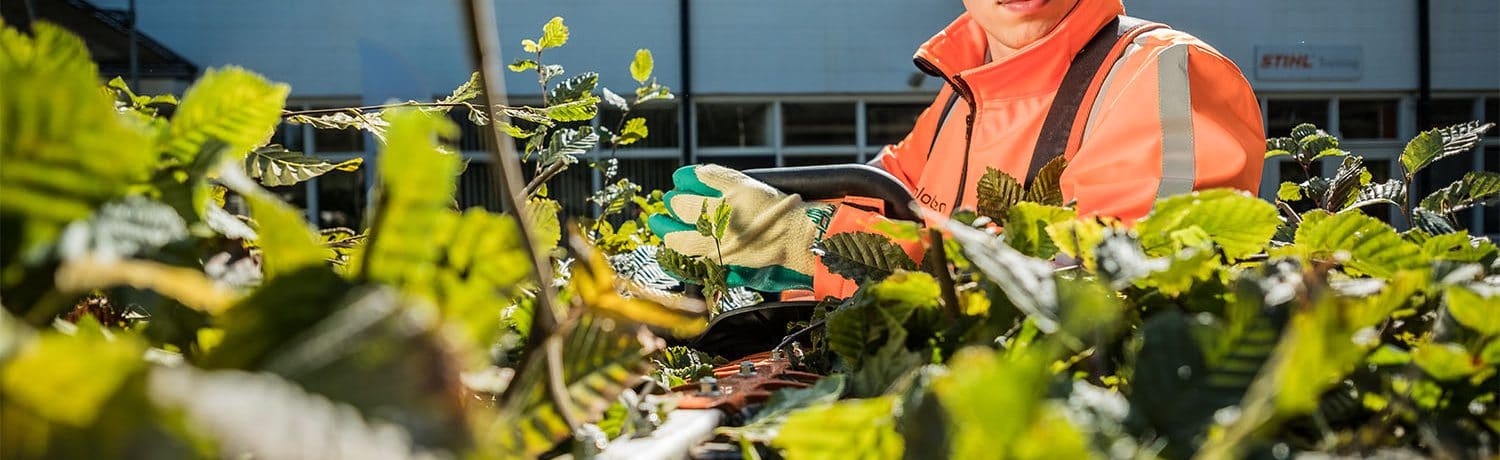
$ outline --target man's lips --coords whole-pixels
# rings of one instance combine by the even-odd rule
[[[1029,13],[1038,11],[1045,7],[1051,0],[999,0],[997,3],[1008,10],[1019,13]]]

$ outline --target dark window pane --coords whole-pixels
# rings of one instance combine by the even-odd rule
[[[1482,232],[1491,235],[1500,234],[1500,207],[1488,206],[1483,208],[1484,217]],[[1483,151],[1484,159],[1484,170],[1492,172],[1500,172],[1500,146],[1491,145],[1485,147]]]
[[[366,205],[365,184],[365,169],[352,172],[333,171],[319,177],[316,182],[319,201],[318,223],[320,228],[346,227],[358,230],[364,226],[363,218]]]
[[[293,151],[304,151],[303,133],[304,125],[297,124],[281,123],[278,126],[270,142],[274,144],[281,144],[287,149]]]
[[[488,151],[492,140],[491,136],[487,131],[491,125],[479,126],[469,120],[469,110],[465,107],[455,107],[449,112],[449,116],[460,128],[460,133],[456,143],[460,151]]]
[[[1431,105],[1431,114],[1429,126],[1419,127],[1423,130],[1450,126],[1475,120],[1474,107],[1475,100],[1471,98],[1456,98],[1454,99],[1433,99]]]
[[[1328,123],[1328,101],[1320,99],[1304,100],[1282,100],[1272,99],[1268,101],[1266,114],[1267,120],[1266,128],[1268,137],[1281,137],[1288,136],[1292,128],[1303,123],[1311,123],[1321,128],[1326,128]]]
[[[630,111],[629,118],[644,117],[648,133],[647,138],[624,147],[621,149],[642,148],[674,148],[679,146],[679,122],[676,104],[647,104]],[[618,131],[620,126],[620,118],[621,112],[611,109],[606,109],[601,112],[601,125],[612,131]],[[605,136],[601,136],[601,148],[608,150],[609,146],[609,139]]]
[[[697,107],[698,137],[698,145],[708,147],[731,146],[761,146],[767,144],[767,116],[769,108],[767,104],[753,104],[702,104]]]
[[[494,175],[493,167],[487,162],[470,160],[458,180],[456,195],[459,210],[474,207],[479,207],[496,212],[502,211],[503,206],[499,180]]]
[[[853,164],[857,162],[857,156],[850,154],[845,155],[791,156],[784,157],[784,166],[790,166],[834,165],[845,164]]]
[[[874,146],[881,146],[900,142],[912,129],[927,104],[917,103],[891,103],[889,104],[867,104],[867,145]]]
[[[765,156],[737,156],[715,157],[700,157],[699,162],[703,164],[717,164],[729,168],[739,170],[775,167],[775,157],[767,155]]]
[[[1392,164],[1391,160],[1381,159],[1366,159],[1364,163],[1366,168],[1371,173],[1372,183],[1383,183],[1391,178],[1391,168]]]
[[[1344,139],[1393,139],[1397,137],[1397,126],[1398,100],[1340,100],[1340,130]]]
[[[648,193],[653,190],[659,190],[666,191],[672,189],[671,175],[681,164],[680,159],[673,158],[669,159],[618,159],[618,177],[627,179],[642,187],[643,192]]]
[[[314,129],[314,141],[317,152],[325,153],[338,152],[362,152],[364,143],[364,132],[354,129],[335,130],[331,129]]]
[[[855,105],[851,103],[784,103],[782,107],[784,145],[854,145],[856,141],[856,114]]]
[[[1498,126],[1490,129],[1486,134],[1487,137],[1500,137],[1500,96],[1491,96],[1486,98],[1484,106],[1484,122],[1494,123]]]

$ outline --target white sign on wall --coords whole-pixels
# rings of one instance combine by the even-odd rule
[[[1295,80],[1359,80],[1362,72],[1362,49],[1359,45],[1334,46],[1289,45],[1263,45],[1255,47],[1256,57],[1255,77],[1260,80],[1276,81]]]

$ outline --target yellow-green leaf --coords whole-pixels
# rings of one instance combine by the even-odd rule
[[[892,395],[870,399],[846,400],[827,405],[817,406],[790,413],[772,444],[783,450],[788,460],[817,459],[901,459],[904,451],[904,441],[896,431],[893,410],[896,399]]]
[[[563,17],[554,17],[543,26],[543,34],[537,44],[542,49],[546,49],[558,47],[564,45],[568,41],[570,34],[568,27],[564,23]]]
[[[1196,226],[1222,249],[1226,257],[1235,260],[1263,251],[1280,224],[1275,206],[1241,191],[1229,189],[1214,189],[1173,196],[1157,201],[1151,213],[1139,222],[1136,227],[1148,255],[1165,256],[1183,248],[1173,242],[1180,242],[1182,238],[1174,238],[1174,232]]]
[[[1435,379],[1439,381],[1450,381],[1469,376],[1480,370],[1481,366],[1477,359],[1471,356],[1462,345],[1451,343],[1434,343],[1420,344],[1412,353],[1413,362]]]
[[[22,406],[46,420],[82,428],[93,422],[108,399],[118,391],[146,365],[142,357],[146,344],[131,333],[119,333],[106,336],[96,321],[84,320],[73,335],[51,332],[43,333],[35,340],[23,345],[16,355],[0,368],[0,392],[7,403]]]
[[[643,84],[650,79],[654,68],[654,60],[650,49],[638,49],[636,52],[629,69],[633,79],[639,83]]]
[[[284,84],[273,83],[254,73],[234,66],[209,70],[188,90],[172,118],[166,147],[170,155],[184,163],[193,163],[208,140],[216,140],[224,144],[221,152],[228,154],[232,160],[239,161],[254,147],[268,140],[279,122],[282,108],[290,88]]]
[[[1488,295],[1463,286],[1454,285],[1446,288],[1444,297],[1450,314],[1461,324],[1487,337],[1494,336],[1500,336],[1500,296],[1492,294]]]

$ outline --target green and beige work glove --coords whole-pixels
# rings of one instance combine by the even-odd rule
[[[834,204],[804,202],[798,195],[783,193],[738,171],[715,165],[694,165],[678,169],[673,175],[674,189],[663,196],[669,215],[656,215],[649,218],[648,224],[653,232],[661,237],[665,246],[684,255],[702,257],[721,262],[728,271],[726,283],[729,287],[745,287],[765,292],[810,288],[817,261],[810,248],[820,240],[832,216]],[[713,237],[700,234],[696,224],[704,210],[712,215],[721,203],[727,203],[730,210],[728,223],[717,245]]]

